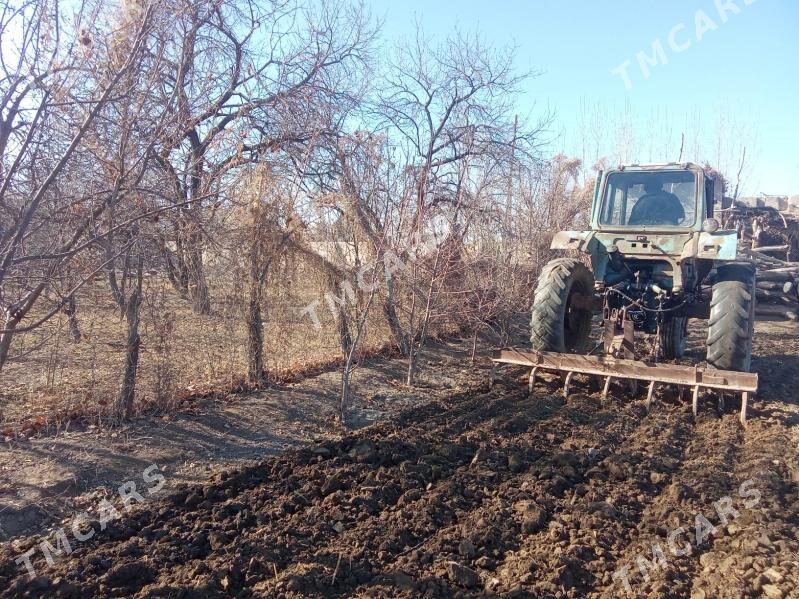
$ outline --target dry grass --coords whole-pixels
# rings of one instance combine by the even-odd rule
[[[125,322],[113,303],[104,282],[99,281],[83,290],[77,299],[79,325],[83,337],[79,343],[70,342],[66,316],[53,319],[45,328],[16,339],[12,360],[0,374],[0,422],[4,427],[53,425],[59,426],[77,418],[100,424],[107,422],[119,389],[124,359]],[[244,294],[231,280],[212,285],[213,315],[197,315],[164,279],[154,276],[147,279],[140,331],[142,339],[136,406],[137,411],[171,410],[187,399],[241,389],[246,371],[246,331],[244,323]],[[273,286],[265,306],[265,338],[267,365],[271,377],[277,379],[291,378],[336,364],[341,354],[332,316],[326,309],[320,307],[321,330],[314,329],[308,317],[300,317],[300,310],[312,300],[321,298],[321,291],[311,278],[298,274]],[[388,331],[379,309],[374,311],[363,346],[365,355],[385,349],[388,341]]]

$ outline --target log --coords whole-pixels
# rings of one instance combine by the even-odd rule
[[[787,272],[783,269],[777,269],[773,270],[758,270],[756,274],[756,280],[759,282],[777,282],[782,284],[790,282],[793,283],[799,276],[799,269],[788,269]]]
[[[784,294],[789,294],[794,288],[794,283],[792,280],[780,281],[765,281],[761,279],[758,279],[756,285],[757,289],[769,291],[779,291]]]
[[[794,310],[786,307],[773,305],[757,305],[755,311],[756,316],[777,317],[794,321],[799,320],[799,314]]]
[[[768,252],[788,252],[790,249],[790,245],[781,245],[779,246],[764,246],[752,247],[752,251],[759,253]]]
[[[790,263],[783,260],[766,255],[754,250],[750,250],[748,253],[749,256],[756,260],[756,262],[761,263],[765,265],[772,265],[777,267],[786,266]]]
[[[799,269],[799,262],[782,260],[754,252],[750,251],[748,252],[742,252],[742,255],[746,256],[755,261],[756,265],[764,270],[773,270],[782,271]]]
[[[799,263],[786,263],[788,266],[770,269],[766,272],[773,273],[789,273],[795,276],[799,275]]]
[[[786,304],[798,307],[796,297],[790,296],[783,294],[779,291],[757,290],[756,292],[757,301],[761,301]]]

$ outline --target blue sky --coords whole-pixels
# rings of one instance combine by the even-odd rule
[[[582,157],[590,164],[599,155],[615,160],[677,160],[683,133],[685,137],[685,159],[706,160],[728,172],[737,170],[741,147],[746,146],[745,190],[750,193],[799,194],[799,0],[682,0],[659,1],[607,0],[603,2],[567,0],[410,0],[367,0],[375,16],[384,19],[384,37],[387,45],[412,33],[416,19],[431,38],[444,37],[456,28],[470,32],[478,31],[491,44],[516,44],[518,68],[542,70],[542,75],[526,83],[518,108],[522,114],[553,110],[556,114],[549,151]],[[639,52],[651,57],[659,40],[664,52],[654,67],[642,62],[650,75],[646,79],[638,58]],[[629,90],[621,74],[611,72],[628,60]],[[726,6],[723,18],[716,5]]]

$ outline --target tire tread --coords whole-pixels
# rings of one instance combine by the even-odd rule
[[[718,267],[718,275],[712,290],[710,318],[708,322],[707,349],[707,364],[717,369],[739,371],[749,371],[751,366],[751,353],[753,333],[755,272],[749,265],[729,264]]]
[[[590,282],[593,286],[593,276],[588,268],[579,261],[571,258],[556,258],[547,263],[542,270],[535,292],[531,321],[531,345],[534,350],[563,352],[567,350],[563,322],[564,314],[570,290],[575,280],[580,280],[584,284]],[[579,346],[573,349],[578,352],[583,349],[584,341],[580,340]]]

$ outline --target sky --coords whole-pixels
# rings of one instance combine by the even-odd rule
[[[386,50],[412,33],[418,21],[429,38],[442,39],[456,30],[479,33],[486,42],[499,46],[515,45],[518,70],[534,69],[541,74],[525,82],[517,107],[521,115],[555,114],[546,151],[583,158],[589,166],[601,155],[613,161],[677,161],[682,144],[684,160],[707,161],[734,178],[745,146],[746,150],[742,180],[744,193],[799,194],[799,0],[582,0],[366,0],[374,16],[382,20]]]

